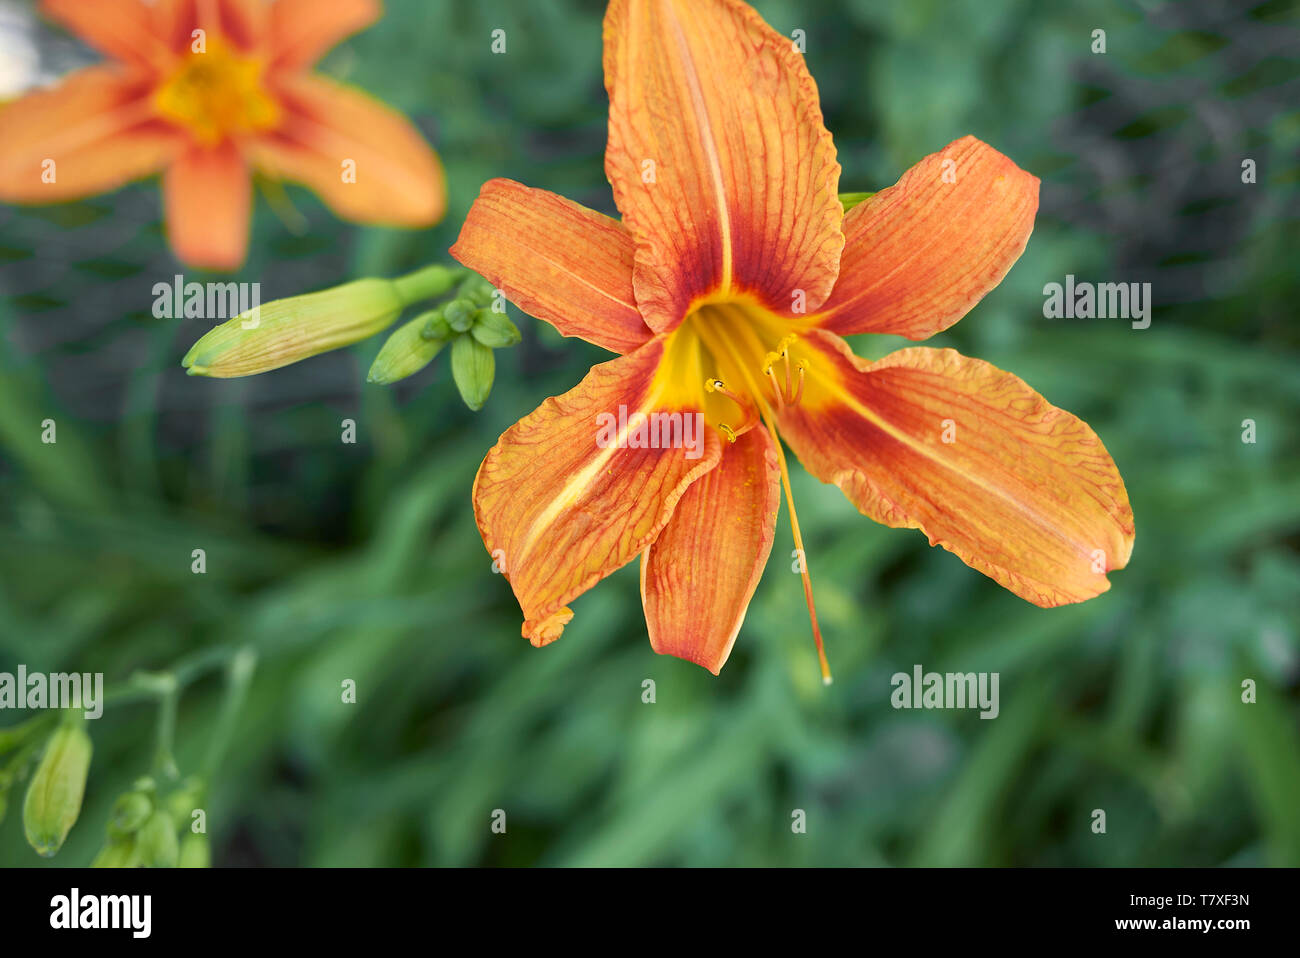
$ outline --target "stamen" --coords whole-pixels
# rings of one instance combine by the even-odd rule
[[[805,372],[808,366],[807,360],[800,359],[797,363],[798,377],[796,390],[790,404],[797,406],[801,401],[803,395],[805,382]]]
[[[777,410],[796,405],[802,400],[805,372],[808,367],[807,360],[797,360],[794,366],[798,373],[797,379],[793,378],[790,355],[790,347],[799,340],[797,335],[791,334],[782,338],[778,343],[775,351],[769,352],[765,355],[761,368],[762,373],[770,380]],[[784,381],[778,378],[774,367],[779,360],[784,363]]]
[[[786,398],[777,379],[773,368],[773,364],[778,357],[776,353],[769,353],[765,361],[763,368],[764,374],[768,376],[771,382],[778,409],[783,409],[786,404]]]
[[[733,445],[740,436],[748,432],[758,424],[759,417],[752,403],[728,389],[720,379],[710,378],[705,381],[704,386],[706,392],[715,392],[724,396],[740,407],[745,416],[739,428],[735,428],[723,423],[718,423],[718,429]]]
[[[789,353],[789,348],[797,339],[796,335],[791,334],[782,338],[778,344],[777,350],[784,362],[785,372],[785,396],[788,397],[792,395]]]

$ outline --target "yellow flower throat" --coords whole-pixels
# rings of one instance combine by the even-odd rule
[[[154,106],[162,117],[188,130],[202,144],[214,147],[228,138],[255,133],[278,126],[281,118],[281,108],[266,90],[263,82],[264,64],[259,58],[246,56],[212,37],[203,52],[189,52],[171,75],[154,93]]]
[[[692,311],[668,340],[657,377],[656,392],[670,405],[703,410],[707,422],[730,442],[790,406],[820,406],[828,401],[839,376],[825,354],[802,343],[801,336],[811,325],[777,315],[749,302],[723,302],[703,305]],[[776,424],[768,423],[774,434]]]

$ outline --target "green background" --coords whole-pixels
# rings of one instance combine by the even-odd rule
[[[0,211],[0,669],[102,671],[119,688],[138,670],[194,674],[179,701],[175,754],[185,773],[201,763],[224,695],[220,663],[247,646],[258,663],[207,804],[216,865],[1300,865],[1300,538],[1300,349],[1295,252],[1300,246],[1300,19],[1292,3],[1200,4],[1043,3],[1038,0],[759,0],[755,7],[784,35],[801,28],[849,190],[879,190],[927,153],[971,132],[1043,179],[1042,205],[1028,250],[1005,281],[955,327],[934,340],[1012,371],[1096,428],[1124,474],[1136,518],[1136,550],[1106,595],[1082,605],[1041,611],[909,532],[882,528],[795,466],[793,481],[836,684],[821,687],[784,509],[771,562],[722,677],[649,650],[633,564],[582,597],[562,640],[539,652],[519,636],[519,610],[476,534],[469,495],[476,466],[501,431],[608,355],[515,312],[525,343],[498,355],[498,382],[486,409],[473,415],[458,400],[444,353],[430,369],[393,389],[363,383],[382,338],[247,381],[188,379],[178,361],[207,323],[151,318],[152,285],[182,271],[163,246],[156,181],[67,206]],[[260,282],[265,300],[441,261],[482,181],[505,175],[614,213],[602,165],[607,105],[600,68],[602,4],[591,0],[390,0],[385,19],[332,52],[321,67],[407,112],[434,141],[449,171],[450,213],[436,230],[412,233],[343,225],[306,191],[289,192],[306,225],[296,234],[259,199],[250,261],[235,279]],[[153,764],[157,706],[128,696],[90,726],[96,748],[81,819],[52,865],[86,865],[102,843],[111,800]],[[890,675],[919,663],[927,670],[1000,672],[1001,716],[890,708]],[[1042,287],[1070,273],[1084,281],[1152,282],[1157,309],[1146,331],[1119,320],[1044,320]],[[0,865],[44,864],[23,842],[18,785],[0,829]],[[59,70],[94,57],[46,24],[35,35],[45,66]],[[860,355],[882,356],[902,341],[859,337]],[[44,418],[57,420],[57,445],[39,442]],[[340,443],[342,419],[356,420],[358,443]],[[207,574],[191,574],[192,549],[206,549]],[[1241,183],[1242,159],[1257,161],[1258,183]],[[1258,702],[1241,704],[1244,678],[1258,682]],[[340,702],[343,679],[357,682],[357,704]],[[494,808],[507,812],[506,835],[489,830]],[[1092,833],[1092,809],[1106,810],[1107,833]],[[506,30],[507,53],[489,52],[496,28]],[[793,810],[806,811],[807,834],[791,832]],[[1242,443],[1242,420],[1256,421],[1257,442]],[[1106,30],[1107,53],[1090,52],[1097,28]],[[656,681],[656,703],[642,703],[644,680]]]

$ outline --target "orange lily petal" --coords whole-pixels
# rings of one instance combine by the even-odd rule
[[[273,13],[282,0],[277,0],[269,5],[263,0],[218,0],[216,16],[220,22],[221,34],[245,50],[259,50],[269,42]],[[318,8],[328,8],[329,3],[317,3]]]
[[[174,130],[153,119],[145,87],[109,66],[77,70],[53,88],[36,91],[0,108],[0,200],[22,204],[64,201],[103,192],[158,171],[180,148],[182,140]]]
[[[172,53],[188,53],[194,41],[193,31],[199,28],[232,42],[245,51],[261,50],[271,39],[273,12],[284,0],[277,0],[270,4],[263,0],[146,0],[154,12],[154,32]],[[319,7],[329,6],[325,1]],[[82,0],[67,0],[74,3]]]
[[[292,68],[308,67],[344,38],[371,25],[382,13],[381,4],[375,0],[277,0],[271,12],[274,41],[273,63]]]
[[[235,145],[227,143],[215,148],[191,147],[169,167],[164,178],[164,196],[167,232],[170,244],[178,259],[192,266],[229,271],[236,269],[243,263],[246,254],[251,212],[251,188],[249,172]]]
[[[1031,234],[1038,205],[1039,181],[1007,157],[969,135],[918,162],[895,184],[853,208],[843,221],[846,241],[836,288],[822,308],[820,326],[840,334],[885,333],[921,340],[954,324],[1003,279],[1023,251]]]
[[[617,353],[628,353],[645,343],[652,335],[637,309],[632,288],[634,244],[629,232],[617,221],[547,191],[532,189],[510,180],[495,179],[485,183],[466,220],[458,240],[449,253],[461,263],[484,276],[524,311],[551,324],[565,336],[576,336]]]
[[[772,548],[780,494],[779,472],[772,439],[765,428],[754,428],[723,449],[720,465],[688,487],[664,530],[641,558],[641,590],[651,645],[656,652],[684,658],[718,674],[729,655]]]
[[[619,208],[637,240],[635,290],[645,321],[656,331],[671,331],[699,298],[749,293],[783,316],[802,307],[813,313],[832,290],[843,244],[842,209],[836,197],[840,170],[832,140],[823,123],[816,86],[790,39],[773,31],[750,6],[737,0],[611,0],[605,22],[605,77],[611,103],[606,169]]]
[[[89,3],[84,0],[42,0],[40,10],[50,18],[58,21],[88,44],[111,57],[129,63],[156,63],[165,52],[155,28],[153,13],[141,0],[99,0]]]
[[[572,615],[566,604],[644,551],[667,525],[676,504],[691,483],[716,465],[722,450],[714,430],[702,428],[696,459],[688,448],[630,448],[631,442],[599,442],[601,413],[617,417],[623,406],[630,421],[636,412],[655,412],[661,387],[654,377],[665,345],[657,338],[631,354],[594,366],[578,387],[559,397],[550,399],[507,431],[485,458],[474,484],[473,499],[479,528],[488,551],[500,562],[525,615],[523,634],[538,647],[556,639]]]
[[[1134,539],[1133,517],[1122,478],[1100,440],[1084,421],[1051,405],[1019,378],[949,349],[908,348],[871,363],[857,358],[836,335],[815,331],[802,343],[815,353],[821,375],[800,404],[779,414],[783,435],[807,468],[820,479],[838,485],[861,512],[885,525],[921,529],[930,539],[1018,595],[1042,607],[1086,600],[1110,588],[1105,572],[1126,566]]]
[[[192,31],[198,27],[199,19],[197,8],[197,0],[158,0],[154,5],[155,31],[168,49],[175,53],[188,50],[192,43]]]
[[[316,191],[338,216],[348,220],[394,226],[415,227],[432,225],[445,214],[446,188],[441,163],[421,134],[404,116],[358,90],[314,75],[279,76],[275,86],[287,115],[281,128],[248,144],[253,165],[270,175],[302,183]],[[354,168],[355,175],[344,175]]]

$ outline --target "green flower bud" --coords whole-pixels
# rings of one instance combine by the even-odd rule
[[[136,832],[154,811],[154,803],[149,795],[141,791],[133,791],[121,795],[115,802],[108,826],[109,836],[116,838],[128,836]]]
[[[457,292],[457,298],[469,300],[475,305],[481,308],[491,304],[494,290],[491,284],[479,276],[474,275],[463,282]]]
[[[172,793],[167,800],[167,809],[177,822],[188,823],[191,819],[193,811],[201,805],[204,792],[203,784],[197,777],[190,777],[182,788]]]
[[[505,315],[485,310],[480,312],[470,333],[482,344],[492,349],[512,347],[521,341],[521,334],[516,325]]]
[[[474,303],[466,299],[456,299],[445,305],[443,314],[451,329],[459,333],[468,332],[475,320],[478,308]]]
[[[864,201],[875,195],[875,192],[853,192],[839,194],[839,200],[845,212],[846,213]]]
[[[408,377],[421,370],[432,361],[445,345],[445,339],[426,339],[423,334],[437,311],[423,314],[399,327],[384,344],[371,366],[368,376],[368,383],[390,384]]]
[[[179,858],[179,842],[176,825],[172,817],[166,810],[158,809],[144,824],[137,833],[135,839],[141,864],[146,867],[175,867]]]
[[[185,833],[180,842],[180,847],[178,865],[183,868],[209,868],[211,863],[210,845],[206,834],[196,833],[190,831]]]
[[[85,729],[85,721],[78,713],[75,718],[61,724],[47,742],[44,753],[29,785],[24,804],[24,826],[28,842],[39,855],[50,858],[59,850],[79,815],[92,753],[92,743]]]
[[[422,338],[429,340],[449,340],[453,337],[454,333],[444,316],[444,312],[441,308],[425,314],[426,322],[421,334]]]
[[[139,866],[140,862],[138,844],[134,836],[129,836],[122,838],[111,838],[91,862],[91,868],[126,868]]]
[[[493,351],[470,335],[462,334],[452,342],[451,365],[453,377],[464,402],[473,411],[479,410],[487,400],[494,380],[495,364]]]

